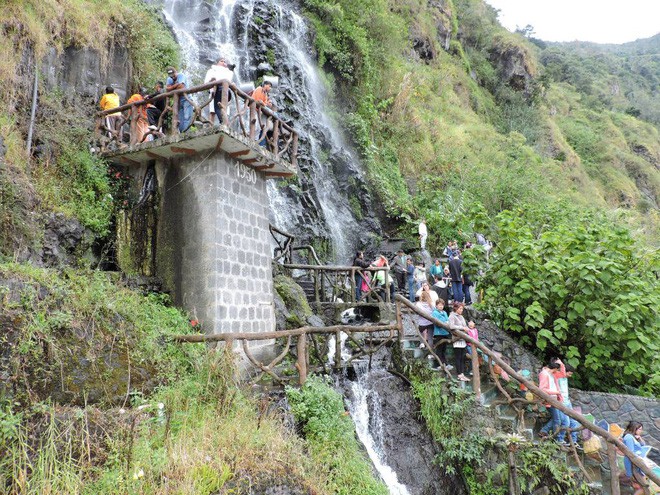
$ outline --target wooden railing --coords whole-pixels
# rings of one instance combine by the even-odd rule
[[[291,342],[293,337],[297,339],[296,347],[296,366],[299,376],[299,384],[303,385],[307,378],[310,362],[310,355],[308,351],[310,343],[314,348],[320,370],[326,371],[326,362],[322,359],[327,355],[319,345],[315,337],[317,335],[334,336],[333,362],[335,370],[361,357],[371,356],[389,343],[395,341],[402,330],[399,323],[391,324],[363,326],[340,325],[325,327],[304,327],[296,329],[261,333],[224,333],[207,335],[203,334],[193,335],[182,335],[174,337],[174,341],[184,343],[225,342],[227,347],[231,349],[235,342],[241,342],[242,348],[250,363],[261,371],[256,381],[265,373],[280,383],[285,383],[290,379],[278,374],[276,368],[292,350]],[[286,339],[281,352],[267,364],[256,358],[250,350],[248,342],[259,340],[275,340]],[[356,338],[354,334],[361,333],[371,335],[376,332],[388,332],[387,336],[378,340],[378,345],[367,347]],[[346,334],[356,348],[346,362],[342,362],[341,347],[341,332]]]
[[[361,268],[352,266],[339,266],[294,264],[282,264],[283,269],[292,270],[300,270],[308,272],[314,284],[314,302],[319,303],[337,302],[340,300],[345,303],[363,304],[370,303],[391,303],[391,287],[392,281],[389,274],[390,270],[389,266]],[[356,299],[356,275],[360,275],[365,281],[367,285],[367,290],[363,291],[359,299]],[[378,272],[383,272],[384,286],[377,277]]]
[[[429,313],[420,309],[401,295],[395,295],[397,306],[397,314],[400,314],[400,305],[407,306],[410,310],[432,322],[436,325],[449,331],[455,340],[462,339],[472,345],[473,389],[478,399],[480,395],[480,384],[478,359],[476,349],[480,351],[518,382],[523,385],[536,396],[576,421],[582,426],[605,440],[607,445],[607,454],[611,472],[611,494],[620,494],[617,461],[616,463],[617,449],[656,484],[660,486],[660,479],[646,464],[643,459],[637,456],[619,439],[606,430],[594,424],[586,417],[572,409],[568,408],[551,396],[547,394],[532,382],[517,372],[496,353],[479,341],[474,339],[464,332],[450,328],[448,324],[438,320]],[[448,374],[444,366],[435,352],[431,351],[434,357],[444,371]],[[427,343],[429,349],[433,348],[432,343]]]
[[[179,118],[180,100],[185,99],[193,108],[192,118],[184,133],[197,123],[204,125],[214,125],[211,121],[204,116],[204,109],[210,105],[212,110],[213,98],[208,91],[214,88],[221,93],[221,103],[220,108],[223,125],[243,136],[259,143],[265,141],[268,149],[278,159],[284,159],[291,163],[294,168],[297,166],[298,134],[290,125],[280,119],[276,113],[259,101],[255,100],[228,80],[215,81],[185,89],[180,89],[162,93],[147,99],[123,105],[119,107],[99,112],[96,121],[96,135],[101,151],[111,149],[113,145],[117,148],[125,147],[122,130],[127,123],[129,127],[128,144],[133,145],[152,139],[159,139],[165,136],[164,125],[169,115],[170,119],[168,134],[174,135],[179,133]],[[165,107],[156,125],[141,137],[138,131],[138,120],[146,118],[146,107],[164,99]],[[114,128],[108,126],[107,117],[119,112],[118,121]],[[197,102],[192,96],[197,94],[201,95],[201,102]]]

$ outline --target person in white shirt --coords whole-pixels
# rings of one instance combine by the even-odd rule
[[[229,80],[227,81],[232,82],[234,74],[233,69],[229,66],[225,57],[220,57],[217,64],[211,66],[211,67],[207,72],[204,80],[204,84],[214,81]],[[210,112],[210,120],[212,124],[215,124],[215,116],[217,115],[219,124],[222,124],[222,115],[220,107],[221,105],[222,94],[221,87],[215,87],[210,90],[210,93],[213,98],[213,105]],[[228,96],[228,102],[231,98],[231,91]]]
[[[427,226],[426,226],[424,217],[422,218],[420,222],[418,230],[419,234],[420,242],[422,251],[423,250],[425,250],[426,240],[428,236]]]

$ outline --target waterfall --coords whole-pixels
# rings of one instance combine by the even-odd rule
[[[411,495],[406,486],[400,483],[396,472],[387,464],[383,444],[384,434],[383,430],[382,407],[380,396],[371,389],[367,383],[368,372],[367,368],[368,362],[354,362],[354,368],[358,378],[350,385],[353,398],[347,401],[349,412],[355,424],[358,437],[366,449],[373,464],[388,488],[391,495]]]
[[[322,76],[310,56],[309,35],[305,20],[282,0],[164,0],[163,12],[181,46],[183,70],[195,84],[201,82],[207,69],[221,55],[237,65],[235,72],[238,81],[250,82],[265,74],[276,74],[281,82],[271,93],[281,117],[291,121],[300,134],[299,165],[300,171],[297,179],[284,182],[269,181],[267,188],[270,200],[272,222],[282,229],[292,233],[305,244],[321,238],[331,242],[334,261],[341,264],[349,262],[354,249],[365,244],[365,233],[380,231],[380,226],[370,210],[369,192],[359,160],[330,116],[328,92]],[[358,212],[360,220],[356,219],[356,198],[363,211]]]

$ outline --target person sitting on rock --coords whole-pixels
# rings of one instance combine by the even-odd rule
[[[631,421],[624,432],[622,440],[626,447],[636,455],[641,455],[642,451],[642,447],[645,443],[641,436],[643,428],[640,422]],[[638,467],[634,466],[628,457],[624,457],[624,462],[626,475],[630,478],[635,489],[634,495],[650,495],[649,483],[644,473]]]

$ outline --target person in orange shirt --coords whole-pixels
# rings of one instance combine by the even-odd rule
[[[137,114],[136,135],[136,143],[142,143],[146,134],[149,132],[149,126],[147,114],[147,105],[139,105]],[[127,104],[138,102],[144,100],[144,93],[146,93],[145,89],[141,89],[141,91],[132,95],[127,101]]]
[[[114,90],[113,86],[109,86],[105,88],[105,93],[102,97],[99,103],[100,108],[104,111],[119,107],[120,103],[119,95]],[[121,112],[115,112],[105,116],[105,127],[112,133],[117,133],[121,115]],[[120,136],[117,140],[121,141]]]
[[[252,96],[255,100],[261,102],[266,106],[272,109],[273,108],[273,104],[270,100],[268,95],[272,88],[272,83],[266,80],[262,85],[255,89]]]

